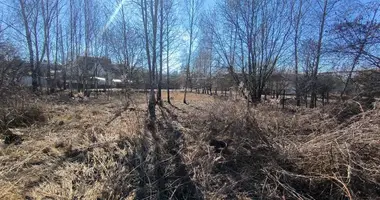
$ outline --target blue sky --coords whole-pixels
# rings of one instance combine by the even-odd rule
[[[217,0],[205,0],[205,8],[211,8],[215,5],[216,1]]]

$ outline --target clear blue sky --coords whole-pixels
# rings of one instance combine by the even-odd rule
[[[204,5],[205,3],[205,8],[211,8],[215,5],[216,1],[217,0],[205,0]]]

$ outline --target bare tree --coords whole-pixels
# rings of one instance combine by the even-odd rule
[[[18,5],[20,6],[20,10],[22,18],[22,22],[25,33],[24,35],[27,43],[29,56],[30,67],[32,74],[32,83],[33,91],[37,90],[38,86],[41,86],[41,78],[43,75],[41,69],[41,64],[45,58],[46,53],[50,63],[50,45],[49,41],[50,37],[50,32],[52,21],[54,17],[55,6],[55,2],[50,1],[36,0],[31,1],[19,0]],[[43,27],[42,40],[40,30],[41,22]],[[42,17],[42,23],[40,20]]]
[[[53,12],[58,12],[57,9],[58,8],[57,1],[52,2],[54,1],[41,0],[40,2],[41,6],[43,23],[44,41],[43,54],[45,50],[46,51],[47,61],[47,69],[46,73],[47,79],[47,88],[51,91],[53,90],[52,86],[51,77],[51,59],[50,55],[51,51],[50,45],[51,47],[51,35],[50,33],[52,25],[52,21],[54,20],[55,13]]]
[[[293,25],[294,29],[294,52],[295,76],[295,80],[296,100],[296,105],[300,107],[301,101],[299,83],[298,78],[299,80],[299,42],[301,37],[302,31],[303,20],[306,13],[304,8],[305,4],[304,0],[295,0],[294,3],[295,9],[294,7],[295,13]]]
[[[156,71],[157,57],[156,45],[157,41],[157,25],[158,17],[157,13],[158,9],[158,0],[151,0],[149,4],[148,4],[147,0],[141,0],[140,3],[142,20],[144,29],[145,44],[145,48],[147,59],[148,66],[149,70],[149,78],[150,90],[148,106],[149,116],[152,121],[154,121],[156,117],[155,112],[155,104],[156,106],[155,97],[155,91],[154,91],[156,79],[155,75]],[[150,33],[149,28],[151,27],[152,31],[152,38],[150,37]],[[148,23],[151,18],[151,26],[150,27]],[[152,45],[150,48],[149,42],[152,41]]]
[[[188,33],[189,33],[187,58],[186,63],[186,72],[185,89],[183,103],[187,104],[186,97],[187,93],[187,89],[189,85],[190,77],[190,67],[192,56],[193,47],[196,34],[196,30],[199,19],[200,11],[200,9],[202,5],[202,1],[200,0],[186,0],[185,3],[188,24],[186,28]]]
[[[249,94],[243,94],[250,102],[259,102],[270,76],[276,67],[284,51],[291,32],[291,23],[292,4],[288,2],[272,0],[258,1],[231,1],[225,0],[219,6],[219,13],[222,19],[221,24],[223,30],[214,25],[216,50],[225,63],[237,86],[242,84],[247,90]],[[240,67],[242,77],[236,74]]]
[[[160,35],[159,42],[159,56],[160,56],[159,60],[160,64],[158,82],[157,101],[160,106],[164,105],[163,104],[161,95],[162,85],[162,77],[163,61],[164,39],[163,41],[164,27],[164,4],[163,0],[160,0],[160,22],[159,27],[160,25],[160,30],[159,37]]]
[[[175,0],[165,0],[164,3],[164,20],[163,24],[164,28],[165,41],[164,40],[166,47],[165,49],[166,53],[166,73],[167,95],[167,101],[170,105],[171,104],[170,95],[170,65],[169,67],[170,61],[170,57],[173,53],[175,50],[174,45],[176,41],[178,36],[176,33],[177,19],[175,11],[176,11],[177,5]]]
[[[380,5],[379,3],[374,4],[372,3],[366,6],[361,6],[365,8],[360,10],[356,17],[350,16],[345,17],[344,21],[339,23],[335,24],[332,31],[334,35],[333,46],[333,51],[346,56],[353,57],[353,59],[350,70],[343,89],[341,92],[341,99],[345,93],[349,83],[351,81],[353,72],[360,61],[361,60],[368,63],[376,65],[374,61],[378,57],[373,54],[376,52],[376,46],[380,44],[380,32],[378,31],[380,24],[378,21]],[[377,65],[379,68],[380,66],[378,63]]]
[[[121,10],[121,25],[122,29],[121,34],[117,33],[112,37],[116,39],[112,45],[115,49],[113,50],[118,54],[117,56],[121,58],[121,60],[123,67],[122,71],[124,79],[124,83],[127,88],[129,83],[132,78],[133,74],[140,59],[140,55],[142,51],[142,43],[139,41],[143,39],[139,36],[140,34],[136,27],[131,26],[130,20],[128,20],[129,16],[128,17],[123,4]],[[118,35],[122,35],[122,46],[119,46],[120,42],[119,43]],[[117,29],[117,23],[114,29]]]
[[[317,52],[316,61],[312,74],[311,93],[310,108],[312,108],[316,107],[317,97],[317,77],[319,66],[321,54],[322,44],[323,37],[325,28],[325,24],[327,13],[328,0],[324,0],[323,7],[322,16],[320,25],[319,32],[317,47]]]
[[[70,17],[69,27],[70,33],[70,72],[70,79],[69,84],[71,95],[73,92],[73,77],[74,59],[75,46],[74,48],[75,38],[76,22],[74,19],[74,9],[73,0],[71,0],[69,1]]]
[[[19,4],[21,9],[21,14],[22,16],[25,33],[25,37],[27,42],[29,57],[30,67],[32,75],[32,85],[33,91],[37,91],[38,84],[37,79],[37,70],[35,64],[35,58],[33,46],[32,35],[32,31],[30,23],[28,18],[29,14],[26,8],[29,5],[27,5],[25,0],[19,0]]]
[[[170,45],[169,40],[169,36],[170,32],[169,25],[170,11],[167,11],[170,9],[165,9],[167,10],[166,15],[166,63],[167,81],[167,101],[170,105],[171,104],[170,95],[170,76],[169,59]]]
[[[83,91],[87,93],[87,79],[88,69],[88,65],[87,60],[88,62],[88,56],[90,47],[91,33],[91,9],[89,4],[90,4],[89,0],[84,0],[84,21],[85,41],[84,60],[84,69],[82,73],[82,77]]]

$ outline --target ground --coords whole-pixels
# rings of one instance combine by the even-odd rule
[[[147,120],[147,96],[143,93],[135,93],[128,96],[116,92],[108,95],[103,94],[87,99],[69,99],[62,94],[47,98],[39,98],[34,105],[42,109],[46,120],[29,126],[8,129],[14,134],[22,137],[21,144],[0,144],[0,199],[201,199],[323,199],[329,197],[335,199],[349,198],[354,199],[380,197],[380,173],[377,168],[380,163],[379,151],[380,147],[379,119],[380,109],[374,109],[350,116],[342,121],[337,120],[336,116],[341,114],[343,108],[333,105],[315,109],[298,108],[290,105],[283,109],[277,104],[265,103],[250,107],[242,100],[230,100],[226,97],[189,93],[187,97],[188,105],[182,103],[183,93],[175,92],[171,94],[171,104],[165,102],[162,107],[156,106],[157,120],[153,122]],[[217,150],[210,141],[218,141],[225,145]],[[166,90],[162,97],[166,101]]]

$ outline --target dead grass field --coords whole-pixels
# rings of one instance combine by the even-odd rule
[[[288,106],[283,110],[279,106],[265,103],[248,109],[244,102],[232,101],[219,97],[189,93],[187,98],[189,105],[183,104],[183,93],[175,92],[171,94],[172,105],[165,103],[163,107],[157,107],[157,121],[151,126],[146,120],[146,94],[133,94],[129,100],[120,95],[107,96],[103,95],[81,102],[74,100],[62,100],[59,96],[37,101],[34,105],[41,108],[47,121],[29,126],[9,129],[14,133],[21,136],[23,140],[21,144],[0,145],[0,199],[259,199],[375,199],[380,197],[380,109],[372,109],[347,117],[341,122],[336,117],[345,109],[335,104],[313,110]],[[218,152],[209,144],[210,140],[219,140],[229,145]],[[166,100],[166,91],[163,91],[163,99]],[[341,110],[337,114],[334,110]]]

